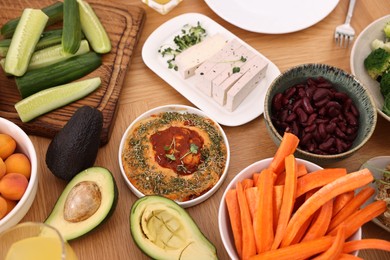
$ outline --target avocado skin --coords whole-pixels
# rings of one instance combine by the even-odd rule
[[[103,125],[103,118],[102,114],[98,109],[88,106],[83,106],[78,109],[64,126],[54,137],[47,150],[46,157],[46,163],[48,167],[55,176],[66,181],[70,181],[76,174],[89,167],[93,166],[96,159],[100,143],[100,137]]]

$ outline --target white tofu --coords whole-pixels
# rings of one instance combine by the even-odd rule
[[[233,67],[239,67],[246,62],[240,60],[242,56],[246,58],[252,55],[253,52],[249,51],[246,47],[241,45],[239,48],[224,55],[222,59],[218,62],[209,70],[202,75],[201,79],[195,83],[197,87],[201,89],[202,92],[211,97],[213,92],[212,88],[213,84],[213,80],[218,77],[221,73],[228,72],[231,74]]]
[[[221,49],[225,44],[226,46],[227,40],[220,34],[215,34],[215,35],[207,37],[204,40],[197,44],[192,46],[175,57],[175,62],[178,67],[178,71],[183,78],[185,79],[194,75],[195,70],[199,67],[200,64],[211,57]]]
[[[259,84],[260,80],[264,78],[267,70],[268,64],[265,60],[258,56],[258,61],[246,72],[242,76],[230,89],[227,93],[226,108],[230,111],[234,111],[256,86]]]
[[[259,56],[254,56],[256,55],[252,52],[248,57],[247,61],[239,65],[240,71],[237,73],[233,73],[232,69],[228,69],[219,75],[213,80],[212,85],[212,96],[214,100],[222,106],[226,104],[226,96],[228,91],[241,77],[245,73],[253,66],[259,61]]]

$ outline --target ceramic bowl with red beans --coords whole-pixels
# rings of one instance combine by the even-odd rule
[[[274,142],[279,145],[284,132],[290,132],[298,136],[300,140],[296,155],[314,162],[324,164],[335,162],[347,158],[363,146],[369,139],[374,131],[377,120],[377,116],[373,99],[365,88],[354,76],[343,70],[326,64],[304,64],[291,68],[282,73],[273,81],[266,94],[264,105],[264,116],[267,129]]]

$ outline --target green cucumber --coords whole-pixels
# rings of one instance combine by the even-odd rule
[[[108,53],[111,49],[111,43],[107,33],[96,14],[90,5],[85,1],[81,0],[77,0],[79,4],[81,26],[82,30],[90,44],[93,50],[98,53]]]
[[[100,76],[93,78],[49,88],[36,93],[20,101],[15,104],[15,108],[22,122],[27,122],[39,116],[75,101],[89,94],[95,90],[100,86],[101,82]]]
[[[38,42],[35,47],[35,51],[42,49],[61,43],[62,37],[62,29],[54,29],[56,30],[51,30],[42,32],[42,34]],[[1,40],[0,41],[0,57],[5,57],[8,51],[11,41],[11,39],[3,39]],[[83,34],[81,38],[84,38]]]
[[[47,26],[54,24],[62,20],[63,16],[63,3],[61,2],[57,2],[53,4],[42,9],[42,10],[49,18],[47,24]],[[1,34],[5,38],[11,38],[14,33],[15,30],[20,19],[20,17],[10,20],[5,24],[4,24],[0,30]]]
[[[91,72],[100,66],[102,61],[101,56],[93,52],[89,52],[85,54],[74,56],[64,61],[59,62],[52,65],[51,66],[29,71],[22,77],[16,77],[16,85],[23,99],[41,90],[55,86],[64,84],[80,78]]]
[[[64,0],[63,11],[63,28],[62,43],[63,51],[66,53],[72,54],[76,53],[80,45],[81,37],[81,32],[80,17],[78,4],[76,0]]]
[[[20,21],[17,26],[13,37],[11,41],[10,46],[7,53],[5,63],[5,72],[17,76],[22,76],[26,71],[31,57],[34,51],[36,45],[44,29],[48,19],[48,16],[38,9],[26,8],[23,12]]]
[[[63,52],[61,44],[53,46],[34,52],[31,58],[27,71],[41,68],[63,61],[72,57],[78,55],[84,54],[90,51],[89,45],[87,40],[82,40],[79,48],[76,53],[72,54],[68,54]]]

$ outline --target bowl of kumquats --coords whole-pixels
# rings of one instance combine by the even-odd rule
[[[343,168],[323,168],[306,160],[295,158],[294,153],[299,142],[298,137],[290,133],[285,133],[274,157],[261,160],[250,165],[236,175],[228,185],[222,197],[218,215],[219,229],[223,244],[231,259],[311,259],[316,256],[320,259],[337,259],[346,254],[357,255],[359,250],[376,248],[390,251],[390,241],[375,239],[362,239],[361,226],[382,213],[386,210],[386,203],[379,201],[374,202],[364,207],[361,206],[374,194],[368,184],[373,181],[373,177],[369,169],[362,169],[355,172],[348,172]]]
[[[0,117],[0,233],[18,223],[26,214],[30,208],[35,198],[38,184],[37,163],[37,157],[35,149],[28,135],[22,129],[12,122]]]

